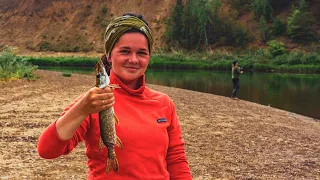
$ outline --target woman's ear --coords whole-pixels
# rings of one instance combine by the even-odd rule
[[[111,64],[112,63],[111,59],[111,55],[109,55],[108,62],[109,63]]]

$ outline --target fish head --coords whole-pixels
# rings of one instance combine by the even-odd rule
[[[96,65],[95,69],[96,77],[96,86],[100,88],[103,88],[109,85],[110,84],[110,80],[105,68],[105,67],[102,61],[100,60]]]

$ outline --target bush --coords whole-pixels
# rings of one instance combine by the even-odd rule
[[[238,25],[234,25],[232,29],[232,38],[235,43],[235,46],[242,46],[246,44],[252,40],[252,38],[249,32],[243,25],[239,24]]]
[[[320,54],[318,53],[310,53],[305,55],[301,58],[301,62],[302,64],[311,65],[319,65],[320,63]]]
[[[29,80],[32,80],[37,78],[38,77],[33,74],[33,71],[37,69],[39,67],[29,64],[28,62],[25,58],[19,57],[18,57],[13,53],[11,48],[7,46],[1,51],[0,56],[0,79],[8,80],[13,79],[19,79],[25,77]]]
[[[107,13],[107,8],[108,7],[104,6],[101,8],[102,13],[105,14]]]
[[[63,73],[62,72],[62,76],[67,77],[71,77],[72,74],[70,73],[65,73],[67,72]]]
[[[279,42],[275,40],[268,42],[269,47],[269,51],[272,56],[275,57],[279,55],[281,55],[285,53],[285,48],[283,43],[281,42]]]

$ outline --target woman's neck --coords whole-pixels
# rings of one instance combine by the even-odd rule
[[[110,75],[112,83],[117,83],[121,84],[127,88],[133,90],[137,90],[141,88],[143,86],[145,86],[145,79],[144,75],[143,75],[136,79],[131,81],[126,81],[118,76],[111,70],[110,73]]]
[[[138,79],[137,79],[133,81],[124,81],[122,80],[123,83],[129,88],[134,90],[138,89],[141,85],[138,83]]]

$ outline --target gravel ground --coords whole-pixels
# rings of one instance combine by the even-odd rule
[[[235,100],[225,97],[175,88],[147,84],[151,88],[168,94],[175,102],[183,133],[183,137],[186,143],[186,151],[193,177],[197,180],[218,179],[320,179],[320,121],[318,120],[262,105],[241,100]],[[0,82],[0,126],[1,130],[0,143],[0,180],[7,179],[86,179],[87,169],[84,142],[80,144],[70,155],[51,160],[46,160],[39,157],[36,149],[38,137],[45,128],[60,115],[63,109],[79,95],[94,85],[94,76],[73,74],[69,77],[64,77],[58,72],[39,70],[35,72],[41,77],[34,81],[28,81],[24,79],[8,82]]]

